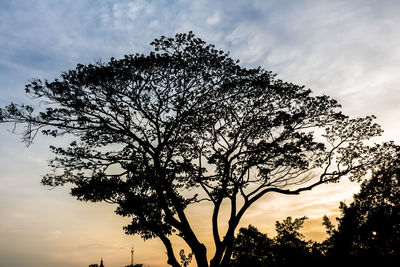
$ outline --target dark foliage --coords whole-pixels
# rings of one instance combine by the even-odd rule
[[[348,205],[341,203],[340,209],[342,213],[342,217],[337,219],[339,223],[337,230],[328,225],[330,237],[327,241],[330,247],[328,253],[337,257],[359,256],[362,257],[400,257],[400,160],[398,156],[388,161],[384,162],[381,167],[374,172],[371,178],[362,183],[360,192],[354,196],[354,201]]]
[[[291,217],[287,217],[283,222],[276,222],[276,229],[277,235],[275,238],[275,252],[276,256],[275,265],[278,266],[291,266],[302,263],[304,264],[308,264],[315,261],[320,258],[321,254],[319,250],[318,246],[315,242],[311,241],[306,241],[300,231],[303,226],[304,222],[307,218],[305,217],[292,219]]]
[[[251,225],[247,228],[241,228],[235,240],[233,255],[232,266],[257,266],[261,267],[268,266],[351,266],[398,266],[400,259],[400,157],[393,155],[393,157],[382,162],[380,166],[373,173],[371,177],[363,182],[359,193],[354,196],[354,201],[348,205],[341,203],[340,207],[342,215],[338,220],[339,224],[337,228],[332,224],[328,217],[324,216],[323,221],[329,236],[325,241],[318,243],[311,241],[305,241],[303,236],[299,231],[303,225],[305,217],[294,219],[290,217],[281,222],[276,222],[277,237],[271,239]],[[392,147],[399,156],[400,147]]]
[[[275,227],[277,234],[274,238],[268,238],[266,234],[261,233],[253,226],[249,225],[248,228],[241,228],[236,238],[231,265],[236,267],[247,266],[263,267],[266,266],[288,266],[317,264],[322,258],[321,251],[317,243],[310,241],[305,241],[304,237],[300,232],[306,217],[292,219],[291,217],[288,217],[281,222],[277,221]]]
[[[350,119],[339,111],[339,103],[327,96],[314,96],[309,89],[279,80],[270,72],[260,68],[250,69],[243,68],[226,53],[189,34],[178,34],[173,38],[162,37],[152,43],[154,51],[147,55],[133,54],[118,60],[113,58],[108,62],[82,65],[63,73],[60,78],[53,81],[35,79],[26,86],[26,94],[42,103],[37,111],[32,106],[11,104],[0,110],[0,121],[23,124],[23,141],[30,145],[37,133],[56,137],[66,135],[74,137],[75,141],[65,147],[50,147],[55,156],[50,162],[51,171],[41,181],[50,187],[72,184],[72,195],[83,201],[104,201],[116,204],[118,214],[131,217],[132,221],[125,229],[128,234],[139,234],[143,239],[158,238],[165,244],[170,265],[179,266],[169,238],[173,234],[180,236],[191,248],[198,266],[209,266],[205,246],[198,239],[185,212],[187,206],[204,200],[212,203],[214,207],[211,219],[216,250],[210,262],[211,267],[225,265],[230,261],[233,247],[234,232],[241,218],[253,203],[268,193],[297,194],[325,183],[336,182],[344,175],[358,181],[376,160],[378,148],[365,146],[362,142],[381,133],[380,127],[373,122],[373,117]],[[224,200],[231,205],[227,231],[221,234],[218,228],[221,206]]]
[[[232,262],[234,266],[267,266],[274,262],[274,241],[265,234],[258,231],[258,229],[251,225],[249,225],[248,228],[240,228],[237,236],[234,241],[233,258]]]

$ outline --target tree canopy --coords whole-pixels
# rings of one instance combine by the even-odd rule
[[[233,258],[232,262],[233,266],[252,266],[256,267],[267,266],[271,265],[274,261],[274,241],[265,234],[261,233],[256,227],[250,225],[246,228],[240,228],[238,233],[234,241]]]
[[[235,267],[253,266],[254,267],[274,267],[293,266],[297,265],[302,266],[319,266],[322,254],[317,243],[312,241],[306,241],[303,234],[299,233],[306,219],[306,217],[292,219],[292,217],[288,217],[281,222],[276,221],[275,226],[275,230],[277,234],[274,238],[269,238],[266,234],[262,233],[255,227],[250,225],[246,228],[240,228],[234,242],[233,258],[231,264]]]
[[[325,219],[330,237],[327,241],[329,246],[328,253],[334,256],[339,257],[357,256],[366,257],[396,257],[400,258],[400,170],[399,166],[400,160],[400,148],[397,148],[397,156],[387,161],[383,162],[379,168],[374,171],[372,177],[363,182],[359,193],[354,195],[354,201],[348,205],[341,203],[340,208],[343,215],[337,219],[339,223],[337,229],[326,219]]]
[[[143,239],[158,238],[165,244],[170,265],[179,266],[170,238],[173,233],[184,239],[191,249],[198,266],[222,266],[228,263],[232,255],[234,232],[241,218],[252,204],[268,193],[296,194],[322,184],[336,182],[345,175],[354,180],[361,179],[373,162],[377,148],[365,146],[363,142],[381,133],[381,129],[373,120],[373,116],[353,119],[343,114],[337,101],[325,95],[316,96],[307,88],[280,80],[272,73],[261,68],[244,68],[227,53],[207,44],[190,32],[186,34],[178,34],[173,38],[162,37],[151,43],[155,50],[147,55],[134,54],[118,59],[86,65],[79,64],[76,68],[62,73],[61,77],[52,81],[36,79],[26,86],[26,94],[42,103],[39,107],[13,104],[0,109],[0,121],[24,125],[22,139],[29,145],[38,133],[56,137],[68,135],[75,139],[68,146],[51,148],[54,155],[50,162],[51,171],[43,177],[42,184],[50,186],[72,185],[72,195],[83,201],[104,201],[117,204],[117,213],[132,218],[131,223],[125,229],[128,234],[139,234]],[[194,231],[185,210],[189,205],[207,200],[214,205],[210,220],[216,251],[211,260],[207,259],[206,248]],[[229,219],[225,223],[218,220],[224,199],[230,203]],[[227,232],[221,233],[219,227],[222,223],[228,225]]]

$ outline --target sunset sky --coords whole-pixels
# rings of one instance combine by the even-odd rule
[[[151,49],[150,42],[161,35],[172,36],[179,32],[193,31],[197,36],[221,49],[228,51],[246,67],[261,67],[278,74],[278,78],[311,88],[317,94],[328,94],[342,103],[344,113],[356,117],[374,114],[385,132],[376,142],[392,140],[399,144],[400,86],[400,0],[351,0],[337,1],[295,0],[189,1],[137,1],[87,0],[83,1],[33,0],[0,0],[0,107],[12,102],[21,103],[29,102],[24,93],[24,86],[33,78],[54,79],[63,71],[73,68],[79,63],[86,64],[99,60],[108,61],[110,57],[118,58],[131,53],[148,53]],[[121,228],[129,221],[114,214],[115,207],[104,204],[82,203],[71,197],[67,187],[51,189],[40,185],[41,176],[48,170],[49,144],[61,145],[64,141],[40,137],[28,148],[20,142],[20,137],[10,133],[13,126],[1,124],[0,129],[0,267],[86,267],[103,259],[106,267],[122,267],[130,263],[130,247],[135,246],[134,262],[156,267],[167,266],[164,248],[158,240],[144,242],[138,237],[126,236]],[[359,185],[345,181],[341,183],[325,185],[298,196],[270,195],[257,202],[244,218],[240,226],[252,224],[270,236],[274,235],[274,222],[288,217],[309,216],[303,231],[307,239],[322,240],[325,236],[321,218],[325,213],[332,219],[338,215],[339,201],[350,201]],[[201,240],[207,243],[210,239],[210,219],[208,205],[199,205],[189,210]],[[176,245],[177,250],[185,247],[181,242]]]

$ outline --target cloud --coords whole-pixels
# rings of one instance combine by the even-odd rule
[[[311,0],[289,1],[244,1],[185,1],[143,1],[51,1],[14,0],[0,2],[0,105],[16,100],[20,102],[24,93],[23,86],[30,79],[35,77],[51,79],[80,63],[88,63],[98,59],[108,60],[111,56],[118,57],[131,53],[147,53],[151,48],[148,43],[162,35],[171,36],[178,32],[194,31],[196,35],[226,51],[230,51],[233,58],[240,59],[243,66],[252,67],[260,66],[277,73],[279,78],[309,87],[317,94],[329,94],[343,103],[344,111],[355,117],[375,113],[387,134],[383,137],[398,140],[399,127],[397,121],[400,114],[400,81],[398,74],[400,70],[400,37],[397,32],[400,25],[400,4],[396,1],[359,0],[351,1],[315,1]],[[28,149],[18,143],[18,137],[8,135],[5,126],[0,134],[0,193],[2,214],[12,214],[1,226],[1,231],[19,230],[12,235],[15,250],[28,239],[32,240],[25,246],[35,250],[40,258],[35,262],[51,262],[47,266],[62,265],[52,264],[50,254],[59,260],[73,256],[79,259],[79,266],[86,264],[88,253],[97,250],[117,250],[122,247],[130,247],[132,239],[124,236],[121,228],[125,221],[109,223],[113,209],[107,209],[104,213],[85,210],[76,211],[82,204],[70,199],[65,190],[50,193],[40,185],[40,174],[47,171],[45,159],[49,156],[47,147],[52,140],[46,142],[42,139]],[[338,201],[349,200],[357,189],[354,184],[342,184],[328,185],[296,197],[271,195],[256,204],[243,219],[242,226],[253,223],[262,230],[273,233],[274,221],[283,219],[287,216],[299,217],[305,215],[310,217],[303,230],[313,238],[324,231],[319,219],[325,213],[334,218],[338,212]],[[160,263],[164,254],[161,243],[141,243],[136,236],[135,244],[141,244],[145,261]],[[191,212],[194,221],[200,222],[195,229],[203,234],[204,239],[209,238],[208,206],[195,207]],[[65,237],[69,243],[67,247],[53,247],[57,240]],[[21,235],[33,230],[31,223],[35,222],[35,230],[41,233],[40,238],[34,235]],[[22,256],[8,253],[7,264]],[[4,223],[14,224],[26,220],[26,224],[10,228]],[[110,241],[110,227],[116,227],[112,237],[122,241]],[[158,252],[157,260],[151,252],[155,247]],[[43,244],[43,236],[48,236],[48,244]],[[125,252],[116,253],[116,257],[121,257]],[[60,227],[63,221],[69,223]],[[103,246],[103,242],[112,242]],[[94,260],[99,255],[92,255]]]
[[[206,23],[210,25],[214,25],[219,23],[221,20],[221,18],[219,12],[215,12],[214,14],[206,19]]]
[[[49,232],[45,234],[45,238],[51,240],[56,240],[60,239],[61,235],[62,237],[63,232],[60,230],[55,230],[50,232]]]

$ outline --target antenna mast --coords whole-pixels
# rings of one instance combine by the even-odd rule
[[[133,257],[134,249],[132,245],[131,254],[131,266],[133,266]]]

